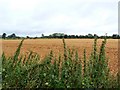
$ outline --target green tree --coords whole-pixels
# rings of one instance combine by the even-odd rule
[[[14,32],[13,34],[9,35],[8,38],[16,38],[16,36]]]
[[[3,33],[2,38],[5,39],[7,34],[5,33]]]
[[[42,37],[44,37],[44,34],[42,34]]]

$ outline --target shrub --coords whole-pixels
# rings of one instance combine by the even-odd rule
[[[81,59],[80,58],[77,51],[73,50],[70,50],[68,47],[67,49],[65,41],[63,38],[64,55],[59,54],[59,56],[58,58],[53,55],[53,51],[49,51],[51,52],[42,60],[41,60],[38,54],[33,52],[30,52],[28,56],[24,56],[20,55],[20,52],[22,44],[24,40],[25,39],[22,40],[17,49],[15,53],[12,57],[6,57],[4,53],[2,55],[2,87],[5,88],[116,88],[118,87],[117,80],[110,74],[108,66],[108,61],[105,54],[105,49],[106,39],[104,39],[100,48],[100,52],[98,52],[97,47],[97,38],[95,38],[94,43],[93,52],[92,50],[91,55],[89,59],[87,61],[86,54],[86,49],[84,49],[84,57],[85,58]],[[83,65],[82,63],[83,60]]]

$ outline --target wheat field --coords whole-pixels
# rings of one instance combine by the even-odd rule
[[[30,51],[37,52],[40,56],[42,58],[46,57],[44,56],[46,55],[51,51],[49,50],[53,50],[54,55],[57,57],[59,54],[59,53],[63,54],[63,49],[64,51],[63,46],[62,39],[26,39],[23,43],[21,50],[21,53],[22,55],[26,54]],[[106,48],[106,55],[109,61],[109,65],[111,73],[116,75],[116,74],[118,70],[118,66],[117,68],[118,62],[118,39],[108,39],[107,42],[105,50]],[[77,50],[80,57],[81,58],[83,58],[83,53],[84,49],[86,49],[86,53],[87,57],[88,58],[92,50],[93,45],[94,41],[94,39],[65,39],[67,47],[69,47],[69,48]],[[13,55],[21,40],[2,40],[2,50],[7,56],[11,56]],[[99,48],[103,40],[104,39],[98,39],[98,43],[97,44],[98,48],[98,52],[99,52]]]

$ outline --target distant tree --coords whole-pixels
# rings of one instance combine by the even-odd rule
[[[71,38],[71,35],[67,35],[68,38]]]
[[[113,34],[112,37],[114,39],[118,39],[119,37],[119,35],[117,34]]]
[[[16,36],[14,33],[10,35],[9,34],[8,38],[14,38],[15,40]]]
[[[54,33],[53,35],[52,33],[53,38],[56,38],[57,34],[58,33]]]
[[[71,35],[71,38],[75,38],[75,35]]]
[[[42,34],[42,37],[44,37],[44,34]]]
[[[27,39],[31,37],[27,36],[26,36]]]
[[[86,35],[89,37],[87,38],[91,38],[95,37],[91,34]]]
[[[68,38],[68,35],[66,34],[65,33],[64,38]]]
[[[54,38],[60,38],[64,37],[64,33],[53,33],[51,36]]]
[[[79,38],[84,38],[86,36],[82,35],[79,35]]]
[[[32,39],[37,39],[38,37],[37,36]]]
[[[49,34],[48,38],[52,38],[54,36],[50,35]]]
[[[76,38],[79,38],[78,34],[77,36],[76,34]]]
[[[106,37],[104,36],[100,36],[101,39],[104,39]]]
[[[5,33],[3,33],[2,38],[5,39],[7,34]]]
[[[14,38],[16,38],[16,34],[15,36],[14,32],[11,36]]]
[[[17,36],[16,37],[17,39],[21,39],[21,37]]]
[[[93,34],[95,35],[93,36],[98,38],[98,35],[97,34]]]

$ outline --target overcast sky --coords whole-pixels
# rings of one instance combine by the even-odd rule
[[[2,34],[4,32],[8,34],[16,33],[16,35],[25,36],[29,35],[30,36],[41,36],[42,32],[43,33],[46,35],[52,34],[52,33],[56,32],[70,34],[76,34],[76,35],[92,33],[93,34],[95,33],[99,35],[103,35],[106,33],[108,33],[108,35],[112,35],[114,33],[118,33],[118,0],[71,0],[0,0],[0,34]]]

